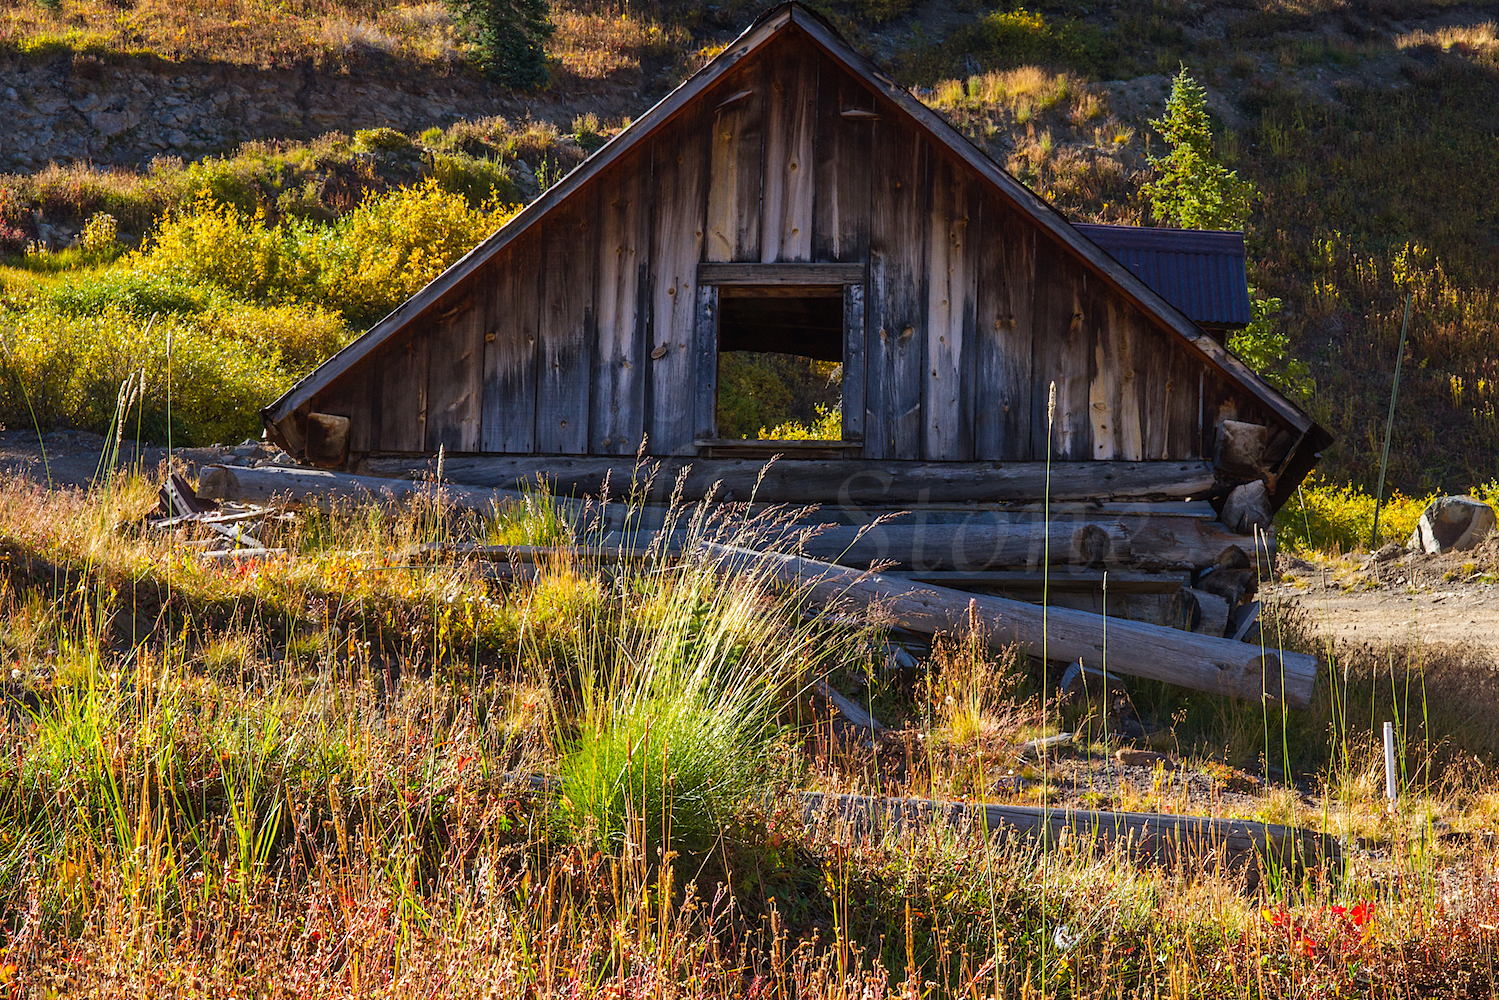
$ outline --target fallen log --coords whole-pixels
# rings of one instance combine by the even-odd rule
[[[1028,654],[1065,662],[1080,661],[1087,665],[1107,663],[1107,670],[1254,701],[1268,699],[1303,709],[1309,705],[1316,672],[1316,658],[1124,619],[1107,620],[1106,645],[1104,618],[1096,614],[968,593],[846,568],[810,559],[710,544],[704,546],[727,572],[753,572],[775,587],[797,590],[813,603],[839,610],[877,605],[892,623],[923,634],[960,634],[968,628],[970,609],[985,628],[988,645],[997,650],[1017,641]]]
[[[1267,863],[1288,872],[1302,871],[1326,864],[1336,868],[1341,862],[1341,850],[1335,837],[1312,830],[1248,820],[1133,812],[1075,810],[1062,807],[1033,807],[801,792],[803,819],[809,822],[826,815],[861,832],[898,834],[940,823],[993,836],[1022,836],[1038,842],[1044,848],[1056,848],[1072,837],[1095,841],[1101,847],[1117,846],[1133,858],[1165,864],[1186,863],[1211,867],[1221,860],[1231,867],[1247,862]]]
[[[1232,867],[1246,863],[1271,864],[1290,874],[1326,865],[1336,871],[1341,864],[1341,848],[1335,836],[1304,828],[1245,820],[1137,812],[1074,810],[1063,807],[1036,807],[792,791],[805,823],[828,818],[870,835],[915,833],[939,823],[964,831],[978,830],[992,837],[1021,836],[1032,839],[1044,849],[1055,849],[1074,837],[1095,841],[1100,848],[1117,846],[1135,860],[1169,864],[1185,862],[1213,868],[1220,860]],[[561,793],[563,783],[548,774],[505,772],[499,779],[539,794]]]
[[[456,483],[513,489],[543,477],[560,494],[599,496],[607,485],[615,498],[630,493],[632,479],[645,479],[645,468],[656,467],[648,497],[657,503],[671,495],[680,472],[687,468],[682,497],[693,501],[712,494],[720,499],[779,503],[888,504],[963,502],[1037,501],[1049,496],[1052,501],[1203,497],[1215,490],[1217,477],[1210,463],[1197,461],[1115,462],[1056,462],[1015,462],[934,463],[862,460],[822,461],[783,459],[768,465],[765,459],[649,458],[647,466],[638,467],[634,458],[450,456],[444,460],[444,477]],[[431,458],[373,457],[361,461],[357,470],[372,476],[419,477],[432,473]]]

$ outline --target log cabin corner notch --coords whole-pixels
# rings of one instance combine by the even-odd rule
[[[478,482],[573,470],[581,484],[602,468],[627,467],[641,446],[673,463],[757,463],[767,446],[720,439],[714,413],[718,352],[741,337],[776,337],[776,315],[798,309],[819,350],[843,361],[843,441],[774,447],[819,468],[818,483],[874,476],[891,500],[962,493],[965,500],[1010,499],[1027,463],[1054,459],[1094,482],[1093,497],[1199,496],[1262,479],[1276,508],[1310,470],[1331,436],[1222,347],[1219,341],[846,44],[821,18],[794,2],[767,11],[720,55],[435,280],[262,412],[272,439],[310,464],[391,473],[445,447]],[[1050,385],[1058,392],[1054,420],[1047,421]],[[840,495],[797,497],[839,503]]]

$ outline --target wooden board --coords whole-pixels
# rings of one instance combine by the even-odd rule
[[[651,292],[652,296],[649,404],[649,451],[654,454],[693,454],[695,434],[695,377],[694,330],[696,319],[695,273],[704,240],[711,109],[703,106],[687,110],[653,142],[653,222],[651,256]]]
[[[873,458],[916,459],[920,456],[923,423],[921,411],[925,316],[925,246],[928,144],[925,138],[903,121],[883,118],[874,123],[875,145],[880,151],[873,164],[870,265],[866,301],[865,456]]]
[[[485,337],[481,440],[482,451],[525,455],[535,450],[536,387],[536,361],[539,315],[539,286],[534,267],[524,267],[524,260],[535,259],[536,245],[531,238],[514,245],[514,256],[501,256],[490,271],[488,319]]]
[[[981,209],[981,234],[976,263],[978,270],[976,320],[976,395],[974,425],[975,458],[995,460],[1025,460],[1032,457],[1031,438],[1033,322],[1033,290],[1036,237],[1035,229],[990,192],[985,196]]]
[[[982,628],[981,640],[996,652],[1015,642],[1029,655],[1061,663],[1081,661],[1085,667],[1100,664],[1106,655],[1109,671],[1262,703],[1283,698],[1288,707],[1309,708],[1317,669],[1316,656],[1201,635],[1131,620],[1103,620],[1100,615],[967,593],[929,584],[919,584],[815,560],[709,544],[702,547],[719,557],[719,573],[754,574],[757,581],[792,592],[812,605],[835,608],[841,614],[858,614],[863,608],[878,607],[891,624],[925,634],[964,635],[976,621]]]
[[[1145,457],[1144,429],[1149,387],[1141,372],[1143,353],[1152,333],[1143,316],[1132,306],[1126,304],[1120,312],[1117,346],[1117,356],[1120,369],[1119,409],[1115,416],[1116,434],[1116,449],[1115,458],[1126,461],[1142,461]]]
[[[638,450],[645,429],[646,391],[650,348],[646,345],[649,292],[650,197],[651,193],[650,157],[633,156],[600,179],[597,194],[596,276],[595,285],[596,312],[589,451],[601,455],[632,455]]]
[[[815,160],[816,198],[813,251],[815,261],[864,262],[868,253],[870,230],[869,209],[874,120],[866,117],[847,117],[844,112],[874,113],[875,97],[825,54],[819,60],[818,107]]]
[[[851,284],[844,287],[844,340],[840,406],[842,426],[841,436],[844,441],[863,442],[865,425],[866,327],[865,289],[864,284]]]
[[[814,211],[818,53],[811,43],[793,34],[777,42],[765,58],[763,66],[766,95],[762,205],[761,259],[765,262],[811,261]]]
[[[950,159],[933,156],[927,262],[928,296],[922,407],[924,419],[923,458],[930,461],[968,461],[974,458],[973,422],[976,368],[976,318],[977,246],[980,205],[978,187],[961,167]]]
[[[1053,460],[1078,461],[1090,458],[1089,377],[1092,360],[1092,329],[1086,272],[1050,240],[1042,239],[1037,244],[1035,284],[1035,330],[1032,367],[1031,443],[1033,458],[1042,459],[1049,453]],[[1051,389],[1054,384],[1056,397],[1054,416],[1048,413]]]
[[[761,62],[755,60],[727,76],[708,101],[713,105],[712,140],[704,259],[708,261],[754,261],[760,259],[760,211],[765,93]]]
[[[594,337],[593,284],[596,255],[593,251],[594,227],[589,216],[575,208],[563,211],[544,229],[546,235],[541,263],[542,302],[537,364],[536,448],[538,452],[554,454],[584,454],[588,452],[591,369]]]
[[[1168,434],[1165,458],[1170,459],[1195,458],[1199,456],[1203,416],[1200,404],[1204,373],[1202,362],[1177,347],[1171,351],[1168,379],[1166,389],[1166,409],[1168,416]]]
[[[488,313],[485,290],[475,281],[455,295],[453,303],[437,308],[431,335],[428,383],[429,414],[426,430],[426,450],[435,451],[442,447],[449,451],[472,452],[479,451],[485,319]]]
[[[715,285],[701,284],[696,287],[696,315],[694,337],[694,359],[696,388],[694,438],[698,440],[716,438],[716,391],[717,387],[719,290]]]
[[[1124,381],[1125,321],[1122,302],[1116,297],[1105,295],[1092,305],[1097,323],[1093,346],[1094,358],[1090,371],[1088,416],[1091,424],[1092,458],[1105,461],[1116,459],[1121,449],[1119,424]]]
[[[395,452],[420,452],[426,447],[426,433],[429,347],[428,323],[420,323],[408,328],[408,336],[384,346],[379,359],[374,388],[379,450]]]

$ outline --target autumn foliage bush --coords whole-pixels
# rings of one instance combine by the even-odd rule
[[[144,373],[138,432],[147,439],[165,440],[169,378],[173,440],[201,444],[233,440],[258,431],[256,412],[359,331],[394,308],[506,221],[513,210],[492,203],[478,207],[430,179],[367,201],[330,225],[289,218],[270,226],[262,209],[246,211],[204,195],[182,210],[170,212],[140,248],[105,266],[66,269],[47,280],[15,281],[0,306],[0,421],[14,427],[69,425],[103,431],[110,421],[120,384],[135,373]]]

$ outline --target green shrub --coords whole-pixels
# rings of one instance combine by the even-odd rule
[[[144,375],[142,395],[132,412],[127,433],[162,442],[167,432],[167,379],[170,370],[172,435],[175,441],[190,444],[236,441],[259,432],[258,410],[289,388],[293,376],[283,369],[278,353],[212,334],[178,317],[158,318],[154,323],[112,308],[86,317],[37,308],[20,314],[0,312],[0,420],[8,426],[49,428],[62,424],[99,431],[109,428],[123,382]]]
[[[110,268],[70,276],[45,291],[45,298],[54,308],[71,315],[87,315],[102,312],[112,307],[142,319],[158,313],[192,315],[208,310],[224,296],[211,285],[190,283],[170,274],[136,269]]]
[[[1252,321],[1246,328],[1230,335],[1226,345],[1255,371],[1282,391],[1294,397],[1309,398],[1316,389],[1309,367],[1291,354],[1289,338],[1275,318],[1283,306],[1280,298],[1260,298],[1250,288]]]
[[[1375,506],[1375,497],[1358,486],[1332,484],[1314,475],[1306,481],[1277,514],[1275,520],[1278,544],[1289,551],[1311,551],[1342,553],[1370,545]],[[1414,530],[1422,512],[1439,493],[1420,498],[1407,497],[1396,491],[1386,498],[1380,508],[1379,536],[1374,549],[1392,541],[1404,543]]]
[[[266,226],[264,212],[245,213],[232,206],[201,196],[189,209],[167,216],[150,240],[147,249],[134,256],[131,266],[183,285],[210,284],[238,298],[253,300],[294,299],[311,282],[310,263],[301,257],[288,229]]]
[[[471,208],[464,196],[444,191],[431,178],[417,186],[398,190],[361,206],[332,226],[305,230],[299,235],[299,253],[320,267],[315,284],[316,301],[339,311],[357,327],[375,322],[411,296],[503,224],[516,211],[510,207]]]
[[[519,200],[508,166],[494,160],[461,154],[433,153],[431,165],[432,177],[443,191],[463,195],[471,207],[478,208],[489,202],[510,204]]]
[[[375,151],[400,152],[415,149],[415,143],[403,133],[388,127],[381,127],[367,130],[358,130],[354,133],[353,146],[355,150],[367,152]]]
[[[1070,19],[1059,22],[1050,22],[1041,14],[1018,8],[1011,11],[997,11],[955,31],[941,47],[945,52],[973,54],[986,69],[1015,67],[1028,64],[1061,65],[1089,69],[1098,61],[1101,44],[1096,30]]]

